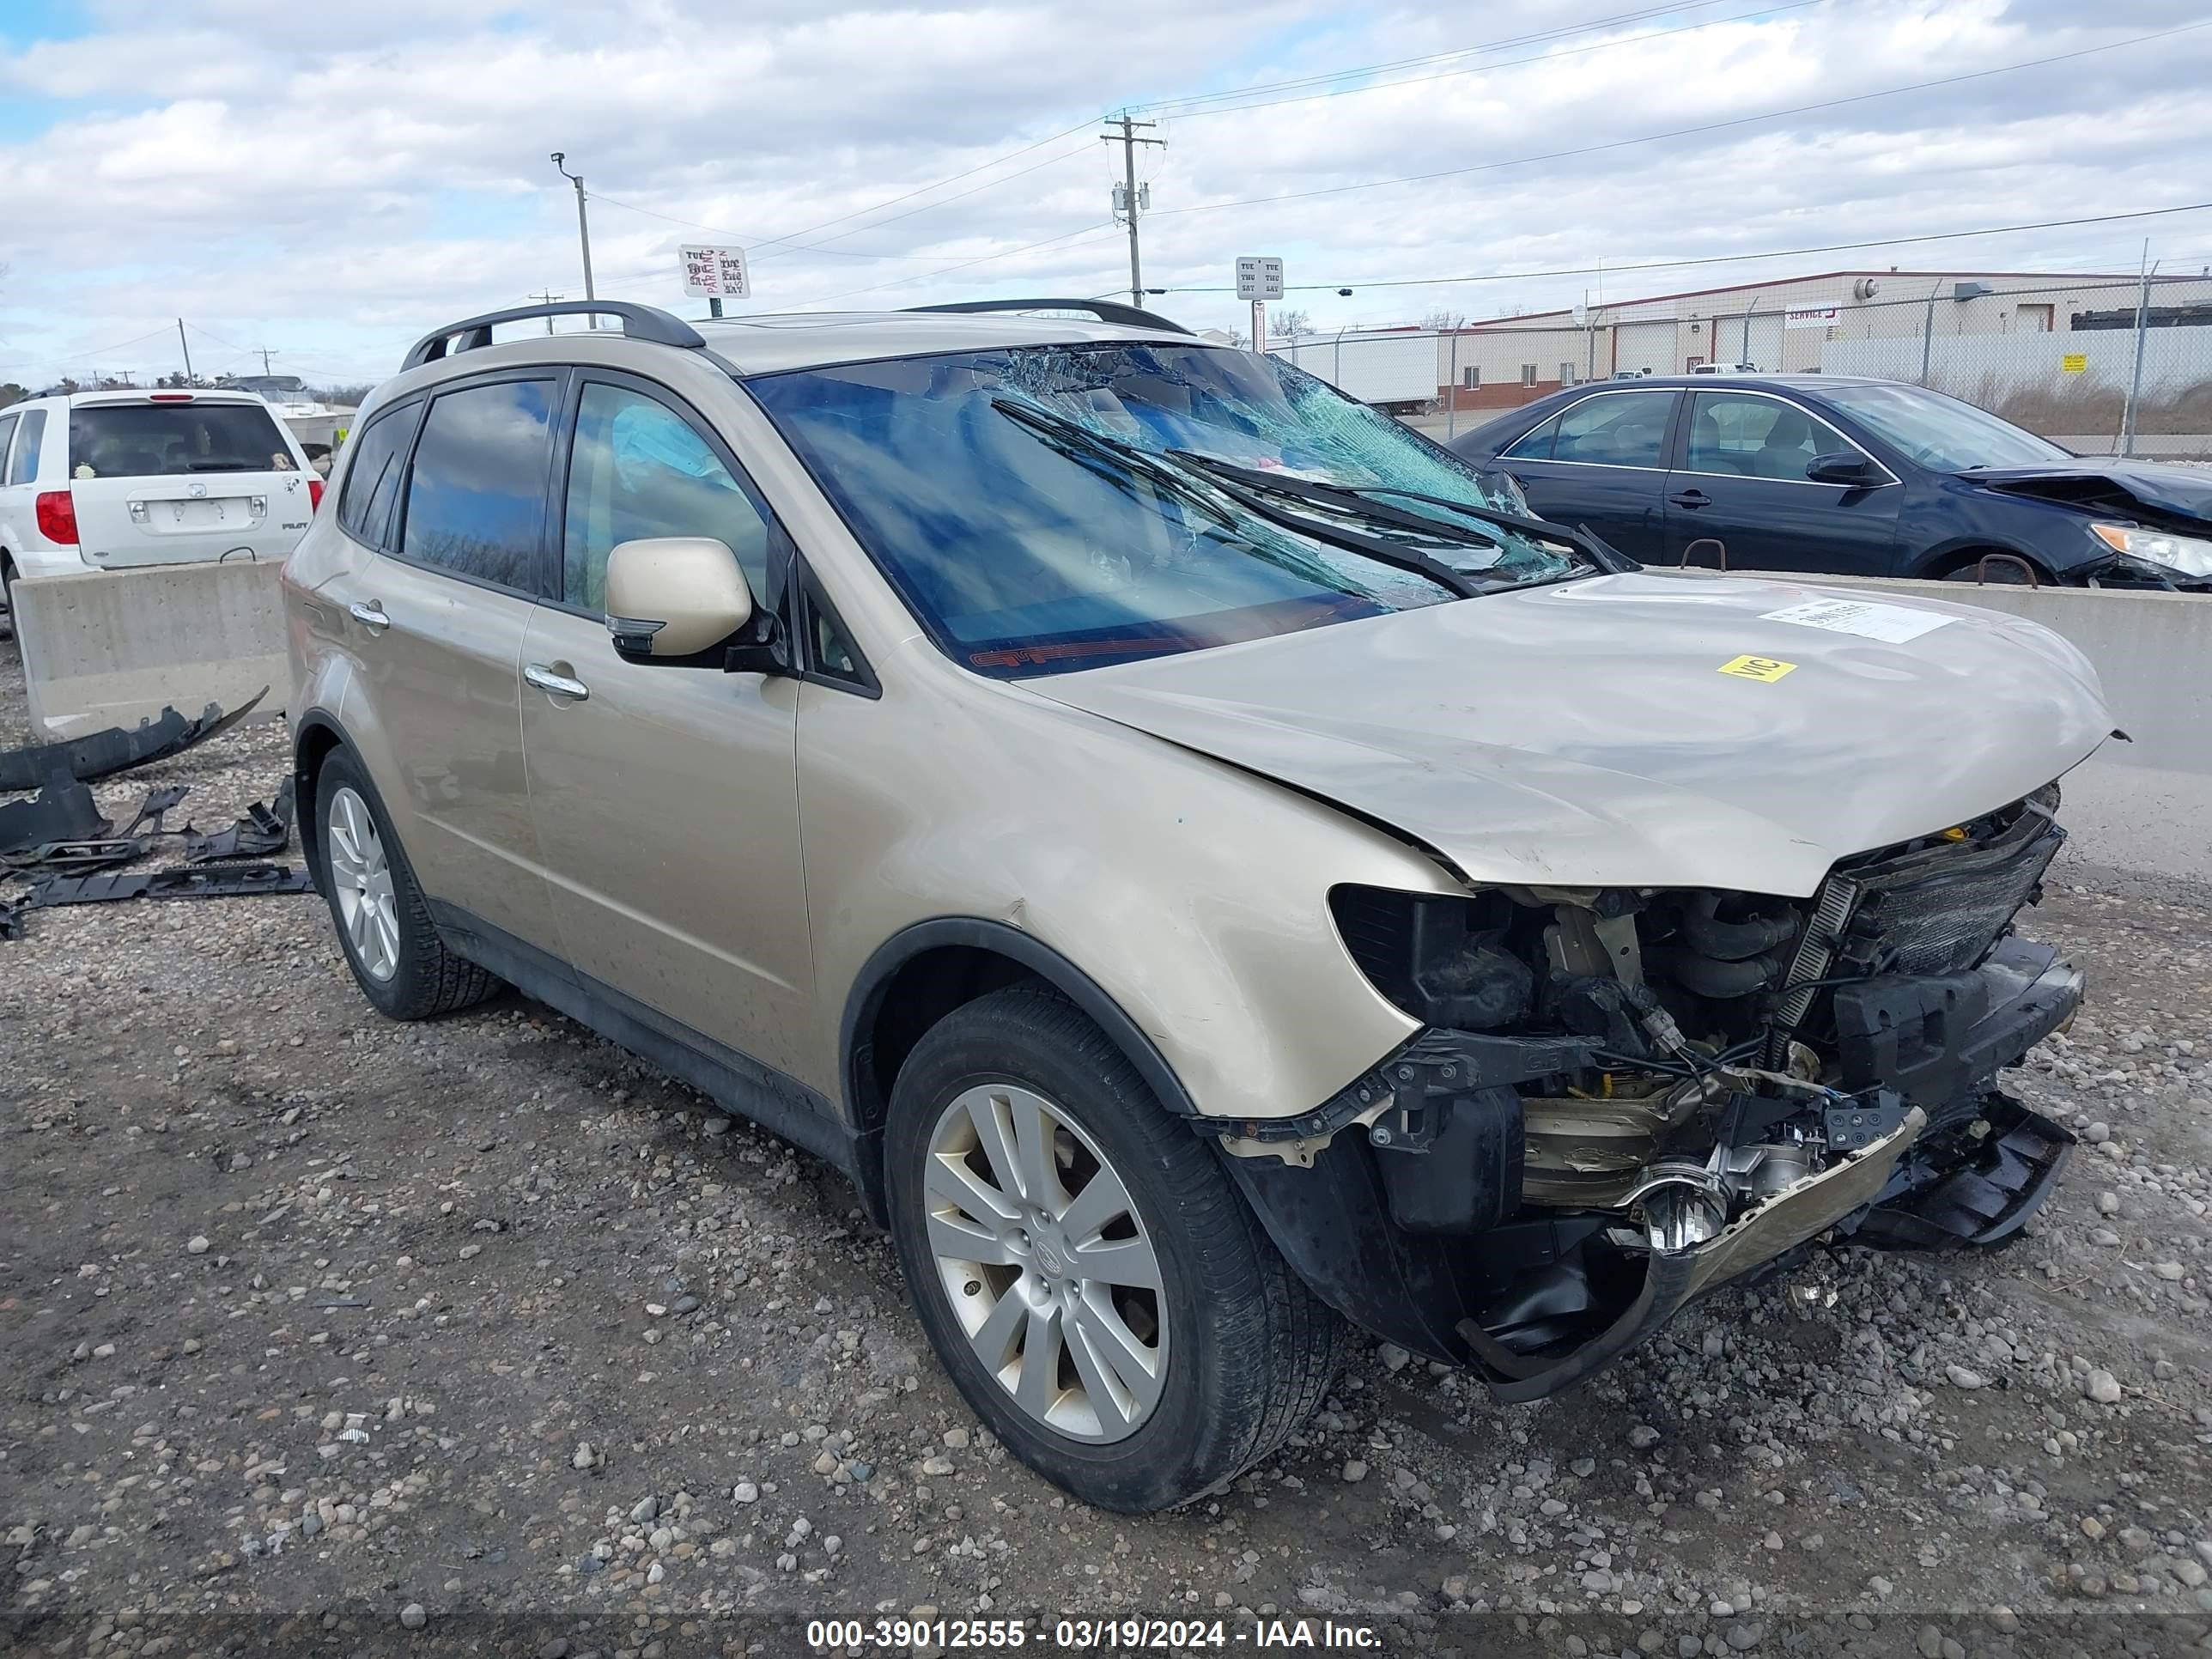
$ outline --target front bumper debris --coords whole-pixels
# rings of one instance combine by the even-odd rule
[[[1460,1321],[1456,1332],[1478,1360],[1498,1399],[1514,1402],[1540,1399],[1581,1381],[1652,1335],[1696,1296],[1791,1251],[1877,1200],[1899,1161],[1921,1133],[1927,1120],[1917,1109],[1910,1109],[1899,1126],[1847,1162],[1813,1176],[1751,1212],[1701,1245],[1674,1252],[1652,1252],[1641,1292],[1610,1326],[1562,1357],[1522,1357],[1494,1340],[1471,1319]]]

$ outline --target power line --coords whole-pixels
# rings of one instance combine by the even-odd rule
[[[1088,151],[1073,149],[955,195],[861,227],[817,244],[799,243],[797,239],[836,224],[876,213],[1000,165],[1084,130],[1091,124],[1084,122],[970,167],[872,204],[775,237],[759,238],[750,233],[650,210],[594,191],[594,198],[644,216],[733,238],[757,256],[761,249],[784,246],[838,257],[870,259],[924,258],[927,253],[863,252],[830,248],[826,244],[865,229],[872,230],[994,187]],[[1716,3],[1720,0],[1687,0],[1687,3],[1656,6],[1416,58],[1334,71],[1325,75],[1132,106],[1131,109],[1166,109],[1372,74],[1549,40],[1563,39],[1622,23]],[[1823,0],[1787,0],[1786,3],[1765,7],[1735,16],[1597,44],[1579,51],[1606,50],[1723,23],[1826,3]],[[1558,53],[1451,72],[1463,75],[1576,53]],[[1348,88],[1320,96],[1338,96],[1380,88]],[[1182,110],[1193,115],[1225,113],[1228,110]],[[1439,75],[1387,84],[1418,84],[1420,80],[1447,78]],[[1288,98],[1279,102],[1310,101]],[[1270,107],[1269,104],[1234,107]]]
[[[2211,27],[2212,18],[2124,40],[2005,65],[1740,117],[1537,155],[1426,173],[1284,193],[1276,196],[1160,210],[1162,215],[1188,215],[1297,201],[1411,183],[1423,183],[1540,162],[1572,159],[1659,141],[1727,130],[1787,117],[1838,108],[1910,93],[1946,87],[2075,60]]]
[[[1288,285],[1290,291],[1439,286],[1691,268],[1823,253],[1857,251],[2030,231],[2071,228],[2171,216],[2212,209],[2212,201],[2151,210],[1954,231],[1671,260],[1627,263],[1610,262],[1599,265],[1445,276],[1325,282]],[[1170,287],[1169,293],[1206,294],[1234,292],[1232,286]]]
[[[1727,16],[1599,41],[1581,46],[1395,80],[1296,96],[1226,104],[1219,106],[1168,112],[1175,118],[1194,119],[1249,110],[1258,110],[1415,85],[1534,64],[1541,64],[1603,52],[1826,3],[1826,0],[1786,0]],[[1680,6],[1665,6],[1592,24],[1536,33],[1465,50],[1470,52],[1492,51],[1550,40],[1567,38],[1617,21],[1632,21],[1691,9]],[[1370,72],[1367,70],[1342,71],[1336,76],[1316,76],[1311,81],[1279,83],[1286,88]],[[1243,89],[1246,94],[1261,93],[1279,88],[1263,87]],[[1406,60],[1413,67],[1428,60]],[[1715,3],[1717,0],[1698,0],[1698,3]],[[1215,94],[1225,98],[1237,94]]]
[[[1095,223],[1029,244],[921,273],[797,303],[793,309],[801,309],[859,295],[922,281],[1001,258],[1012,257],[1103,229],[1118,238],[1121,227],[1109,221],[1103,224]]]

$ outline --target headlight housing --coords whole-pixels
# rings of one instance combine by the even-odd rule
[[[2212,579],[2212,539],[2189,538],[2136,526],[2100,523],[2091,526],[2093,534],[2116,552],[2198,580]]]

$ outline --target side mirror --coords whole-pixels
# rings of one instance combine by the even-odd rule
[[[1875,464],[1863,456],[1853,452],[1836,452],[1815,455],[1806,466],[1806,476],[1810,481],[1842,485],[1867,485],[1880,482],[1881,475]]]
[[[733,552],[723,541],[706,538],[662,538],[628,541],[615,546],[609,557],[605,582],[605,622],[617,653],[626,660],[641,662],[692,659],[738,634],[755,617],[752,596]]]

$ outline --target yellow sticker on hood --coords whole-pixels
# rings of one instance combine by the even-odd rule
[[[1741,655],[1719,667],[1717,672],[1728,675],[1769,683],[1778,680],[1795,670],[1796,664],[1768,658],[1749,655]]]

